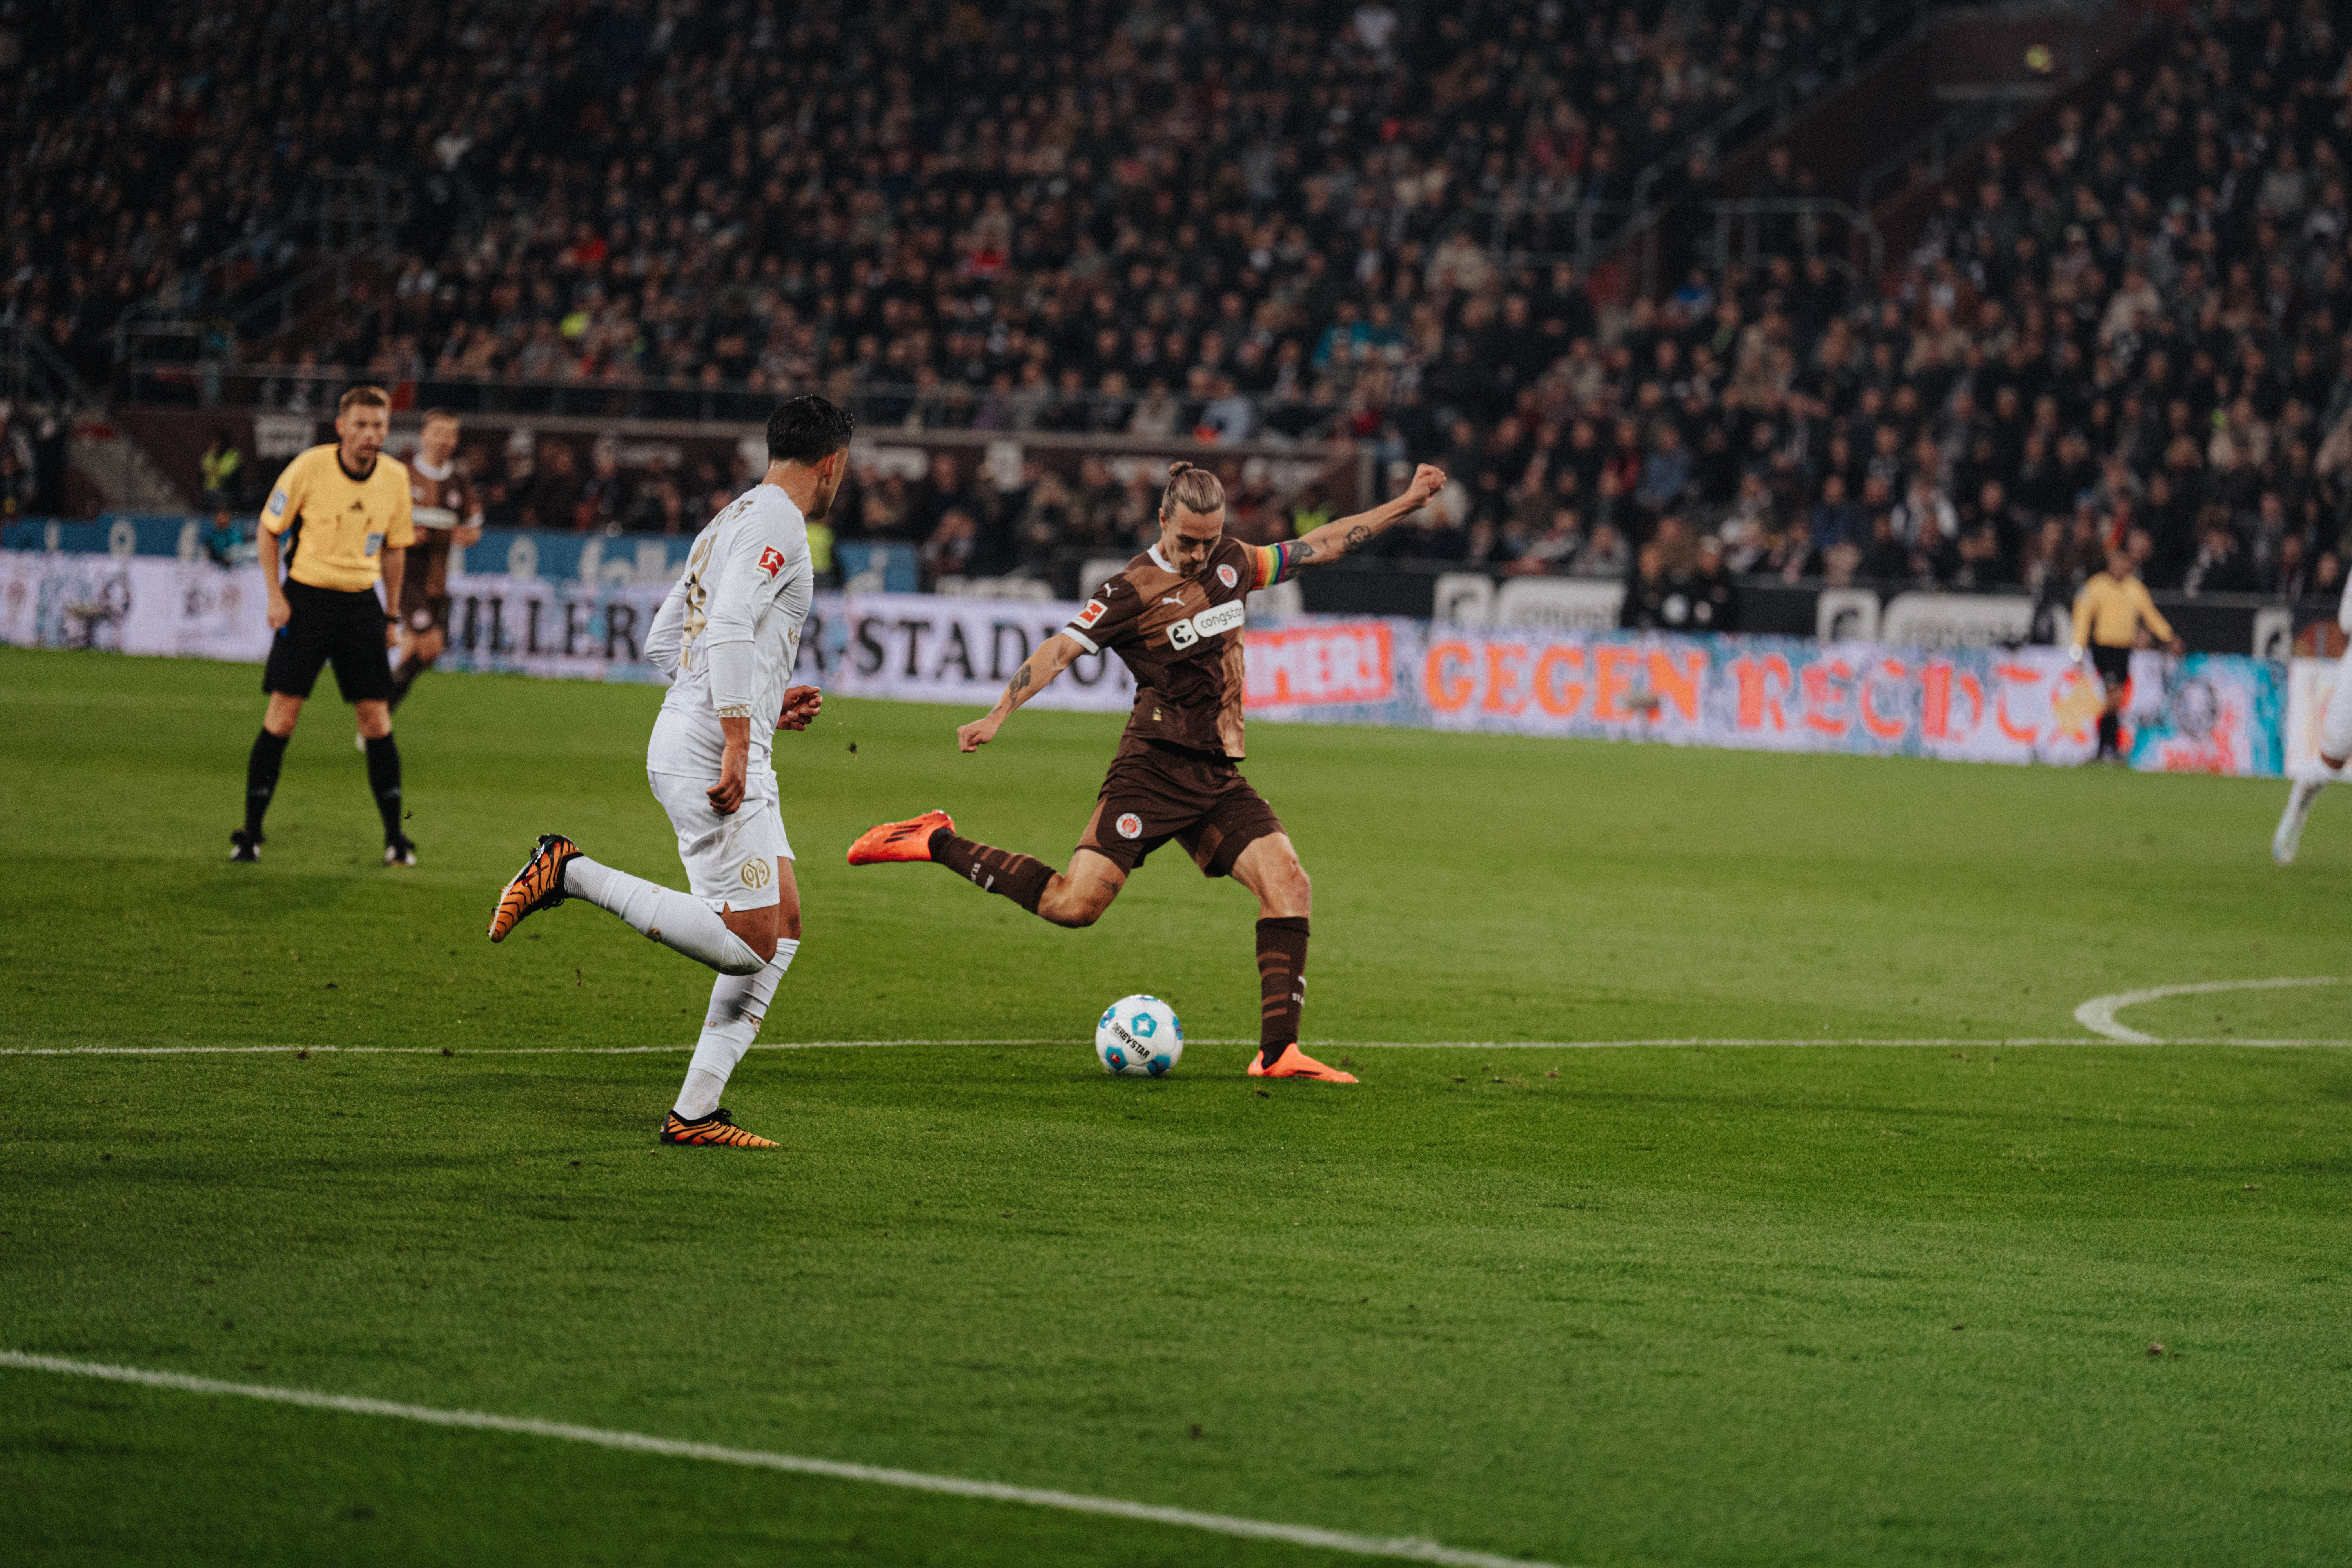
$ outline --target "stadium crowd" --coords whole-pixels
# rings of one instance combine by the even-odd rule
[[[1613,204],[1730,101],[1775,79],[1817,88],[1837,39],[1874,19],[1857,5],[1268,5],[780,7],[771,0],[351,7],[314,18],[255,0],[138,15],[0,0],[23,69],[5,93],[9,264],[0,310],[97,374],[121,312],[157,293],[215,322],[215,355],[264,361],[266,401],[318,407],[352,376],[413,384],[415,402],[473,406],[483,377],[508,378],[509,408],[646,385],[716,413],[755,411],[785,387],[824,388],[876,426],[1194,435],[1205,444],[1335,433],[1375,444],[1384,463],[1443,462],[1458,486],[1389,552],[1518,571],[1633,577],[1637,607],[1674,582],[1750,574],[2064,592],[2125,543],[2155,586],[2321,595],[2341,577],[2352,510],[2352,223],[2347,216],[2347,41],[2324,0],[2218,0],[2177,24],[2155,68],[2117,73],[2014,166],[1996,150],[1946,192],[1916,251],[1874,280],[1775,225],[1758,268],[1702,268],[1608,325],[1568,265],[1501,266],[1476,241],[1481,203]],[[1150,516],[1148,491],[1099,468],[999,488],[950,465],[921,481],[863,474],[840,531],[919,543],[935,574],[1019,570],[1074,551],[1129,543]],[[234,289],[289,240],[272,224],[315,169],[368,162],[410,183],[409,221],[371,304],[311,334],[235,341]],[[691,530],[740,475],[621,468],[608,442],[476,448],[495,521],[614,529]],[[1273,538],[1325,503],[1312,493],[1284,505],[1238,460],[1226,474],[1241,531]],[[1804,171],[1773,163],[1774,188],[1806,189]]]

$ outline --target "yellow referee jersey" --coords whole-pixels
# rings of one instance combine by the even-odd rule
[[[403,464],[381,453],[366,479],[353,479],[341,466],[336,443],[310,447],[290,462],[277,481],[263,513],[261,526],[273,534],[290,534],[289,575],[294,582],[323,589],[354,592],[375,588],[381,575],[381,551],[386,546],[406,549],[415,539],[408,471]]]
[[[2103,571],[2089,577],[2074,604],[2073,640],[2077,646],[2131,647],[2142,620],[2159,641],[2170,641],[2173,630],[2157,608],[2145,584],[2136,575],[2119,580]]]

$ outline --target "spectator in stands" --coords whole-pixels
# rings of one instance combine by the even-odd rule
[[[240,499],[242,488],[241,474],[246,458],[226,429],[215,429],[198,459],[200,504],[209,509],[233,508]]]
[[[203,541],[206,557],[216,565],[226,567],[257,558],[246,533],[227,506],[218,506]]]
[[[1604,521],[1595,524],[1586,545],[1576,555],[1572,571],[1577,577],[1605,580],[1622,580],[1626,576],[1631,557],[1623,537],[1612,524]]]
[[[519,500],[522,525],[559,529],[583,526],[580,507],[583,481],[571,444],[561,439],[546,439],[538,444],[530,479]]]

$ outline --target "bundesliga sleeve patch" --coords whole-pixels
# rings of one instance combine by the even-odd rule
[[[288,492],[281,488],[273,491],[268,503],[268,510],[272,516],[283,516],[289,501]]]
[[[759,569],[772,578],[779,573],[785,563],[785,557],[772,546],[763,548],[757,563]]]
[[[1100,599],[1090,599],[1082,611],[1074,620],[1072,625],[1082,629],[1091,629],[1108,612],[1108,607]]]

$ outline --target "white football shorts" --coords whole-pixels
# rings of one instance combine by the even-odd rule
[[[691,892],[714,911],[754,910],[776,905],[780,900],[776,860],[795,858],[772,794],[764,798],[748,795],[732,816],[722,816],[712,808],[706,793],[716,779],[647,771],[650,788],[673,822],[680,858],[688,874]]]

